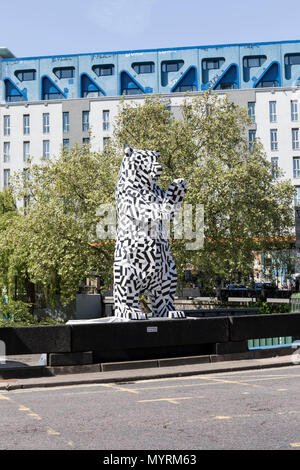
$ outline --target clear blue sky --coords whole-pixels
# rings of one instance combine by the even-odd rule
[[[253,0],[246,2],[242,0],[216,0],[212,1],[194,0],[53,0],[46,2],[35,0],[15,0],[11,2],[0,0],[0,46],[6,46],[18,57],[127,50],[236,43],[290,40],[300,39],[300,0]]]

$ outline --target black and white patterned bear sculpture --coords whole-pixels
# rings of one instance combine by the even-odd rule
[[[177,318],[184,317],[184,312],[175,310],[173,303],[177,284],[177,277],[175,264],[172,256],[166,228],[164,222],[172,219],[182,203],[187,187],[185,180],[181,179],[174,180],[165,191],[158,186],[158,178],[163,169],[158,162],[159,152],[132,149],[127,147],[120,169],[116,194],[116,201],[118,220],[114,266],[114,293],[115,317],[135,320],[148,318],[141,309],[139,303],[139,297],[143,292],[151,299],[152,315],[156,317],[162,317]]]

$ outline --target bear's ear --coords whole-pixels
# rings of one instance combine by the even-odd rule
[[[132,154],[134,150],[134,149],[128,146],[127,146],[124,151],[125,156],[130,157]]]

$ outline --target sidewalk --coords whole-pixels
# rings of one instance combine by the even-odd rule
[[[209,374],[248,370],[293,366],[297,367],[292,358],[293,348],[277,348],[278,351],[263,350],[251,352],[246,359],[245,356],[226,357],[212,358],[208,361],[206,356],[199,357],[173,358],[157,361],[157,366],[153,368],[153,361],[139,361],[116,363],[104,364],[94,364],[83,366],[54,367],[36,366],[41,355],[27,356],[9,356],[9,361],[4,365],[0,365],[0,373],[4,374],[5,369],[10,371],[14,370],[10,378],[0,379],[0,390],[12,390],[45,387],[56,387],[89,384],[131,382],[142,380]],[[21,370],[26,372],[23,377],[19,379]],[[36,371],[38,376],[32,377]],[[106,370],[111,367],[116,370]],[[261,357],[272,355],[272,357]],[[15,366],[11,368],[14,361]],[[45,376],[46,372],[50,376]]]

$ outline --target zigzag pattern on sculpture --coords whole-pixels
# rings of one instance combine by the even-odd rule
[[[114,294],[115,316],[120,318],[135,319],[147,319],[146,315],[141,309],[139,303],[139,295],[144,293],[150,297],[153,317],[185,317],[184,312],[174,310],[174,299],[177,283],[177,276],[175,263],[172,257],[167,230],[163,221],[172,220],[176,212],[180,207],[187,189],[187,185],[184,179],[174,180],[165,191],[158,186],[158,178],[163,170],[158,161],[159,151],[138,150],[127,147],[120,169],[116,194],[116,202],[118,218],[118,222],[114,266]]]

